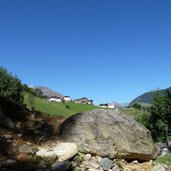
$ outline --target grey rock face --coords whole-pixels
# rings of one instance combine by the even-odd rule
[[[53,96],[57,96],[62,98],[63,97],[65,96],[60,93],[50,89],[48,87],[42,86],[33,86],[32,88],[36,89],[37,88],[42,89],[40,90],[44,93],[42,94],[49,97]]]
[[[0,124],[6,127],[10,128],[14,128],[14,125],[10,118],[8,118],[5,114],[4,115],[1,111],[0,109]]]
[[[67,141],[76,143],[81,151],[97,155],[104,157],[113,158],[119,158],[135,160],[147,161],[156,158],[160,150],[155,146],[151,137],[151,132],[131,118],[125,115],[118,110],[113,110],[97,109],[83,113],[79,113],[67,119],[61,124],[61,128],[60,130],[61,134]]]

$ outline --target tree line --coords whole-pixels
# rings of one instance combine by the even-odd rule
[[[22,104],[24,99],[24,92],[27,92],[33,95],[38,97],[45,98],[42,91],[39,88],[33,89],[27,86],[29,85],[25,84],[22,84],[20,79],[16,76],[13,76],[12,73],[8,72],[8,70],[2,67],[0,67],[0,96],[3,97],[8,98],[8,99],[16,102],[20,104]]]
[[[143,107],[139,104],[135,104],[133,107],[137,108],[137,109],[149,111],[146,114],[138,116],[135,119],[142,124],[148,129],[150,130],[154,141],[159,142],[159,141],[161,142],[162,141],[167,143],[171,138],[171,93],[168,88],[164,94],[159,93],[159,91],[155,91],[153,101],[150,107]]]

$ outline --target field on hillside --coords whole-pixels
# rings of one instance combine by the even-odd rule
[[[146,111],[133,108],[123,108],[122,111],[126,114],[130,116],[134,117],[134,118],[139,116],[148,114],[148,112]]]
[[[32,95],[28,93],[25,93],[24,98],[24,102],[30,110],[33,106],[34,107],[36,111],[37,110],[42,112],[45,113],[52,115],[65,116],[65,117],[70,116],[79,112],[84,112],[89,110],[96,109],[97,107],[92,105],[82,104],[76,104],[71,102],[69,103],[61,103],[49,102],[45,99],[39,98]]]

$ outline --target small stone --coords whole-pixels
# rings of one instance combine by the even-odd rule
[[[80,168],[86,168],[86,169],[90,168],[90,162],[85,160],[81,163]]]
[[[93,168],[97,169],[101,166],[100,165],[94,162],[92,162],[90,163]]]
[[[135,160],[131,163],[136,164],[138,164],[138,162],[139,161]]]
[[[25,143],[28,145],[31,145],[31,143],[29,142]]]
[[[111,168],[113,164],[112,160],[111,160],[107,158],[102,158],[100,162],[100,164],[103,168],[105,171]]]
[[[22,145],[18,148],[18,150],[19,152],[24,153],[29,153],[33,151],[31,149],[28,145],[24,144]]]
[[[18,129],[21,129],[22,126],[20,125],[22,125],[21,122],[17,122],[16,126],[14,126]]]
[[[30,120],[34,120],[33,121],[36,119],[35,115],[36,117],[36,113],[33,113],[32,115],[31,113]]]
[[[16,135],[20,138],[22,137],[22,134],[20,134]]]
[[[114,166],[112,169],[112,171],[121,171],[119,167],[118,166]]]
[[[18,161],[12,159],[8,159],[7,162],[9,164],[14,164]]]
[[[14,138],[13,137],[12,135],[3,135],[6,140],[10,140]]]
[[[163,165],[159,164],[155,166],[152,170],[153,171],[166,171],[165,167]]]
[[[73,168],[76,168],[77,167],[77,163],[73,161],[71,163]]]
[[[80,168],[80,171],[87,171],[87,169],[85,168]]]
[[[5,142],[11,143],[12,141],[13,140],[8,140]]]
[[[75,163],[78,165],[80,165],[82,163],[83,159],[83,158],[79,156],[75,156],[74,159]]]
[[[66,161],[64,162],[57,162],[52,164],[51,167],[51,171],[66,171],[70,168],[71,164],[70,162]]]
[[[81,170],[80,167],[78,167],[78,166],[74,168],[74,171],[80,171]]]
[[[84,156],[84,160],[90,160],[91,158],[91,154],[87,154]]]
[[[12,144],[13,147],[17,146],[17,143],[15,142],[13,143]]]
[[[149,163],[151,165],[153,165],[153,160],[150,160]]]
[[[165,156],[166,155],[171,154],[171,153],[168,148],[164,148],[162,151],[161,156]]]
[[[91,159],[92,162],[96,162],[97,164],[98,160],[97,158],[93,156]]]
[[[72,143],[60,143],[58,144],[54,147],[53,148],[54,153],[55,153],[59,160],[60,161],[62,161],[70,159],[78,153],[78,148],[76,144]]]
[[[96,158],[98,162],[99,164],[100,162],[102,158],[103,157],[97,156],[96,157]]]
[[[56,158],[56,154],[51,150],[44,148],[40,148],[38,152],[36,152],[36,155],[41,157],[50,158]]]

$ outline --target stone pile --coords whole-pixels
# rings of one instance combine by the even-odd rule
[[[91,156],[91,154],[86,154],[82,156],[80,155],[75,156],[72,162],[70,163],[72,163],[71,167],[73,168],[73,171],[87,171],[85,170],[90,171],[121,171],[117,162],[117,160],[112,160],[108,158],[103,158],[99,156]]]
[[[49,158],[53,161],[50,168],[50,171],[135,171],[171,171],[171,169],[168,167],[160,164],[155,166],[152,160],[147,162],[140,163],[136,160],[129,163],[126,160],[122,159],[112,159],[95,155],[93,155],[89,153],[85,154],[78,151],[77,145],[73,143],[68,143],[64,142],[66,143],[61,143],[56,145],[56,147],[54,144],[52,148],[45,147],[41,147],[37,153],[36,152],[37,155],[45,158]]]
[[[36,155],[44,158],[48,158],[54,161],[51,166],[51,170],[54,171],[66,171],[70,169],[70,170],[75,171],[120,171],[119,165],[117,164],[117,160],[112,160],[108,158],[103,158],[99,156],[93,156],[90,154],[84,154],[80,152],[78,152],[78,148],[76,144],[72,143],[68,143],[64,142],[66,143],[61,143],[54,145],[51,147],[40,147]]]

